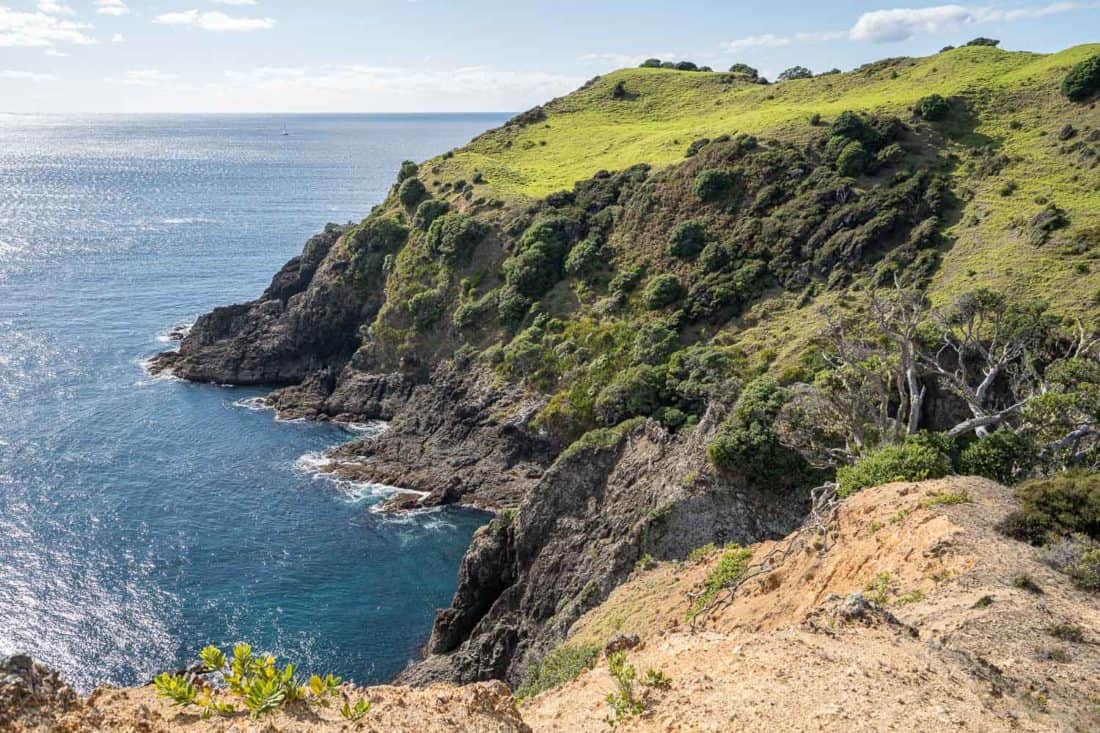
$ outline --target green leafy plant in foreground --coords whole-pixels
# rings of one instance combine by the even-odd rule
[[[607,719],[608,724],[615,727],[625,719],[638,715],[644,711],[645,705],[636,695],[634,684],[637,676],[637,672],[634,666],[627,663],[625,652],[620,651],[612,653],[608,657],[609,670],[616,686],[616,691],[607,696],[606,701],[611,709]]]
[[[357,721],[364,717],[369,711],[371,707],[371,703],[361,697],[352,707],[348,701],[345,701],[341,709],[341,713],[344,718],[350,721]]]
[[[219,674],[225,685],[225,693],[240,700],[253,718],[258,718],[294,701],[307,700],[312,704],[327,705],[329,698],[338,695],[342,679],[331,674],[310,676],[308,687],[300,684],[295,674],[295,666],[289,663],[281,668],[276,665],[275,657],[270,655],[254,655],[250,644],[240,643],[234,646],[231,658],[219,648],[210,644],[203,648],[199,655],[203,668],[202,674]],[[158,695],[181,707],[198,706],[204,719],[216,714],[227,716],[236,711],[232,703],[219,701],[212,687],[201,682],[197,685],[182,675],[165,673],[155,677],[154,682]]]

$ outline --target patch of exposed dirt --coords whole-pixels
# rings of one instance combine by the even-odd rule
[[[1100,601],[1041,563],[1035,549],[997,534],[995,526],[1011,507],[1011,490],[975,477],[919,483],[897,483],[865,491],[843,502],[835,522],[771,572],[746,583],[728,603],[717,608],[692,629],[686,619],[693,603],[687,593],[698,590],[721,556],[720,549],[699,562],[667,563],[637,574],[573,627],[570,643],[603,643],[615,633],[637,633],[643,642],[627,655],[640,674],[658,669],[673,680],[668,691],[649,690],[648,711],[619,727],[627,731],[950,730],[1099,730],[1100,722]],[[607,697],[615,688],[603,659],[597,667],[560,688],[543,693],[523,706],[522,714],[534,731],[606,731]],[[1083,642],[1067,641],[1051,633],[1056,624],[1071,625],[1084,632]],[[1042,592],[1017,587],[1015,578],[1028,576]],[[754,545],[754,558],[761,558],[775,543]]]

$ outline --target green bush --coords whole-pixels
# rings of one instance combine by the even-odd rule
[[[708,273],[712,273],[720,271],[730,263],[731,259],[731,254],[728,247],[724,244],[716,241],[706,245],[699,254],[698,262],[703,272]]]
[[[696,177],[693,186],[693,192],[697,199],[703,202],[712,202],[726,193],[733,187],[734,179],[729,171],[714,169],[702,170]]]
[[[419,168],[417,164],[409,159],[402,162],[398,175],[397,180],[399,184],[410,178],[417,176],[419,172]]]
[[[1100,54],[1096,54],[1075,65],[1064,78],[1061,84],[1062,94],[1072,101],[1083,101],[1100,91]]]
[[[705,223],[699,221],[691,220],[689,221],[682,221],[675,226],[670,236],[666,250],[669,255],[685,259],[693,258],[699,254],[705,244],[707,235]]]
[[[733,391],[736,387],[731,381],[735,364],[734,358],[729,349],[725,349],[700,344],[696,344],[673,354],[669,361],[666,383],[667,388],[681,403],[687,410],[694,412],[702,409],[708,400],[718,396],[719,391]]]
[[[652,58],[644,60],[640,65],[641,68],[660,68],[662,63],[660,59]]]
[[[412,177],[404,180],[400,185],[398,189],[398,197],[402,204],[407,207],[411,207],[415,206],[421,202],[427,194],[427,190],[423,183],[417,177]]]
[[[620,271],[613,277],[608,286],[610,291],[618,293],[628,293],[633,291],[641,281],[645,274],[645,270],[642,266],[628,270]]]
[[[867,169],[870,159],[863,145],[857,140],[853,140],[842,149],[837,159],[837,171],[843,176],[856,177],[863,174]]]
[[[790,483],[805,471],[806,465],[801,456],[783,445],[773,427],[780,410],[789,399],[789,392],[768,378],[758,378],[747,385],[735,404],[731,413],[720,427],[708,448],[708,457],[718,469],[742,473],[750,482],[762,484]]]
[[[1075,585],[1085,590],[1092,591],[1100,591],[1100,548],[1094,548],[1084,552],[1078,562],[1066,568],[1066,572],[1074,581]]]
[[[753,553],[750,548],[742,548],[736,545],[730,545],[725,548],[718,563],[705,580],[703,591],[695,601],[689,613],[689,618],[697,615],[709,604],[716,599],[719,593],[723,590],[734,586],[741,581],[748,569]]]
[[[530,247],[519,254],[509,258],[502,264],[502,272],[505,282],[523,296],[533,299],[538,299],[553,287],[562,277],[562,265],[560,259],[555,258],[546,247],[539,245]]]
[[[689,61],[676,62],[675,67],[676,69],[682,71],[697,71],[699,70],[698,66],[694,63]]]
[[[633,417],[650,415],[662,405],[664,390],[664,375],[662,371],[650,365],[639,365],[620,371],[600,392],[595,399],[594,408],[597,415],[606,425],[614,425]]]
[[[672,304],[678,300],[682,291],[679,280],[675,275],[668,273],[651,278],[643,295],[646,307],[652,310],[660,309]]]
[[[1038,545],[1046,542],[1052,537],[1077,533],[1083,534],[1094,540],[1100,539],[1100,473],[1071,471],[1047,478],[1033,480],[1021,484],[1015,492],[1019,507],[1007,516],[1001,526],[1002,532],[1016,539]]]
[[[854,140],[863,141],[867,139],[868,135],[868,128],[863,118],[858,114],[852,111],[843,111],[839,113],[830,126],[833,135],[837,135],[848,140]]]
[[[676,331],[660,321],[651,321],[644,324],[638,329],[633,346],[633,358],[636,363],[655,365],[663,363],[678,347],[678,336]]]
[[[906,154],[904,148],[896,143],[891,143],[880,150],[875,157],[876,162],[881,165],[893,165],[898,163],[904,159]]]
[[[1035,449],[1031,441],[1024,436],[1008,429],[1001,429],[969,445],[960,455],[959,468],[962,473],[977,475],[1007,484],[1015,477],[1032,466],[1035,459]]]
[[[734,63],[729,69],[730,73],[736,74],[748,77],[753,80],[759,79],[759,73],[757,69],[744,63]]]
[[[922,98],[916,104],[914,111],[928,121],[939,121],[944,119],[950,111],[950,106],[948,100],[937,94],[933,94]]]
[[[795,66],[787,69],[780,73],[777,80],[783,81],[812,78],[813,74],[811,70],[803,66]]]
[[[984,37],[977,37],[964,44],[966,46],[978,46],[995,47],[999,45],[1000,40]]]
[[[428,199],[420,203],[417,208],[412,221],[414,227],[426,231],[435,220],[449,211],[449,204],[445,201],[434,199]]]
[[[430,254],[453,266],[462,266],[468,263],[473,250],[485,235],[485,227],[476,219],[464,213],[454,212],[436,218],[429,227],[426,238]]]
[[[593,233],[573,247],[565,261],[564,269],[566,274],[582,279],[586,279],[603,267],[604,263],[604,255],[602,241],[599,235]]]
[[[949,457],[927,443],[910,440],[900,444],[888,445],[866,453],[852,465],[837,469],[838,494],[844,498],[862,489],[896,481],[916,481],[943,477],[950,473],[951,467]]]
[[[529,668],[523,682],[516,691],[516,697],[520,700],[528,699],[544,691],[561,685],[572,680],[586,670],[592,668],[598,659],[601,651],[599,645],[568,645],[564,644],[557,647],[544,656],[538,664]]]
[[[505,285],[500,291],[498,297],[498,316],[501,323],[506,326],[513,326],[522,322],[533,302],[521,294],[513,286]]]
[[[407,307],[417,331],[424,331],[436,322],[442,314],[444,307],[442,294],[435,290],[428,290],[415,294],[407,303]]]

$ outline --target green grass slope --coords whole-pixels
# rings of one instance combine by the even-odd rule
[[[1072,104],[1059,93],[1059,82],[1071,66],[1100,51],[1100,44],[1089,44],[1048,55],[1006,51],[989,47],[962,47],[929,57],[884,60],[854,71],[770,85],[753,84],[724,73],[681,72],[662,69],[623,69],[601,77],[574,93],[544,105],[545,118],[528,125],[510,125],[485,134],[463,148],[429,162],[435,182],[469,180],[479,171],[485,182],[476,194],[510,203],[547,196],[603,170],[620,170],[641,162],[658,167],[682,163],[687,146],[696,139],[740,132],[777,140],[805,142],[814,131],[807,120],[819,114],[825,123],[845,109],[908,117],[915,102],[930,94],[966,99],[974,119],[945,131],[949,150],[967,164],[956,168],[956,186],[965,203],[965,215],[946,232],[957,243],[946,255],[931,292],[937,301],[981,284],[1049,297],[1062,312],[1086,311],[1094,316],[1100,280],[1093,275],[1089,246],[1100,241],[1100,175],[1091,160],[1067,151],[1074,141],[1060,141],[1058,133],[1067,123],[1084,132],[1097,129],[1100,115],[1093,105]],[[1051,202],[1069,212],[1071,224],[1054,245],[1045,248],[1025,247],[1021,224]],[[621,81],[628,92],[625,99],[613,99],[612,91]]]

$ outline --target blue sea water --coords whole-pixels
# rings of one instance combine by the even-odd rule
[[[334,425],[277,422],[271,413],[246,407],[262,390],[195,385],[147,376],[142,365],[151,354],[169,347],[163,334],[212,307],[256,297],[279,266],[328,221],[358,220],[383,197],[402,159],[425,159],[504,121],[501,115],[461,116],[344,116],[0,117],[0,655],[23,650],[58,668],[81,690],[102,683],[128,684],[190,662],[203,644],[245,640],[320,673],[330,671],[365,683],[386,680],[418,653],[436,608],[449,603],[461,554],[484,515],[455,508],[395,519],[369,511],[381,492],[325,480],[311,473],[309,457],[354,436]]]

